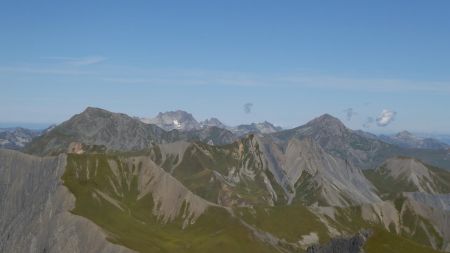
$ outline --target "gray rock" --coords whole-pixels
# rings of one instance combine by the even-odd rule
[[[360,253],[364,252],[363,247],[368,238],[372,235],[372,230],[363,230],[353,236],[346,238],[345,237],[332,239],[330,242],[324,245],[317,245],[311,246],[307,248],[307,253]]]
[[[283,129],[280,127],[274,126],[272,123],[265,121],[264,122],[247,124],[239,125],[235,127],[230,128],[231,131],[239,136],[243,136],[244,135],[253,133],[254,134],[266,134],[275,133],[280,131]]]
[[[173,129],[184,131],[196,130],[201,128],[201,124],[189,113],[181,110],[175,111],[170,111],[162,113],[161,112],[154,118],[140,118],[141,121],[148,124],[152,124],[156,125],[167,131],[175,130]]]
[[[86,253],[109,252],[125,253],[131,251],[123,247],[111,243],[106,240],[106,235],[98,227],[88,220],[70,213],[74,206],[75,201],[74,197],[62,184],[60,178],[64,172],[65,164],[65,154],[57,157],[38,158],[15,151],[0,149],[0,252],[10,253],[19,252],[29,252],[33,253],[50,252]]]

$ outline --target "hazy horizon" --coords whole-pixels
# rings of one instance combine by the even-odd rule
[[[52,125],[59,124],[67,120],[73,115],[83,112],[82,111],[75,113],[66,119],[60,122],[50,122],[52,123],[44,122],[0,122],[0,129],[20,127],[35,130],[42,130],[47,128]],[[356,130],[362,130],[370,133],[391,135],[405,130],[424,137],[432,137],[437,135],[441,135],[450,136],[450,132],[438,132],[434,131],[429,132],[419,131],[413,131],[406,129],[402,129],[394,131],[382,131],[385,129],[377,129],[372,129],[376,131],[371,131],[371,129],[367,129],[361,128],[350,128]],[[187,112],[192,114],[195,119],[200,122],[200,121],[214,117],[220,120],[225,124],[229,126],[236,126],[240,124],[246,124],[257,123],[267,121],[286,130],[297,127],[303,125],[307,123],[311,120],[322,115],[318,115],[304,122],[300,122],[296,125],[290,126],[284,126],[272,121],[268,120],[257,121],[251,122],[243,122],[236,124],[229,124],[221,120],[220,117],[213,116],[206,118],[198,118],[195,113],[187,111]],[[117,113],[124,113],[132,117],[154,117],[158,115],[134,115],[119,111],[111,111]],[[348,127],[345,117],[341,117],[330,114],[333,116],[338,118],[342,123]],[[186,111],[181,109],[175,109],[172,111],[179,110]],[[100,109],[106,109],[105,107]],[[167,112],[166,110],[161,112]]]

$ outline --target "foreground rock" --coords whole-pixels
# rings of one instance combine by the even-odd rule
[[[121,246],[115,245],[106,240],[103,231],[87,219],[71,214],[70,210],[74,207],[75,198],[62,184],[60,180],[65,168],[65,155],[48,158],[39,158],[8,150],[0,150],[0,252],[90,252],[94,253],[101,252],[133,252]]]

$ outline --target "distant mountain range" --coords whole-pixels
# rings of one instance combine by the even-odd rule
[[[258,134],[267,134],[279,132],[285,129],[266,121],[259,123],[243,124],[236,126],[227,126],[218,119],[213,117],[200,122],[195,119],[192,114],[181,110],[159,113],[155,118],[144,118],[134,117],[144,123],[158,126],[167,132],[177,130],[178,135],[186,135],[178,138],[201,140],[218,145],[229,143],[241,137],[251,133]],[[390,144],[405,148],[420,149],[448,149],[450,148],[445,135],[438,136],[438,139],[427,137],[421,137],[405,131],[392,135],[377,135],[359,130],[353,131],[361,136],[373,139],[377,139]],[[40,130],[25,129],[21,127],[5,128],[0,128],[0,148],[5,148],[19,150],[21,149],[34,138],[56,127],[56,125],[52,125],[46,129]],[[219,136],[224,136],[223,139],[219,138],[208,138],[208,132],[214,135],[213,133]],[[228,130],[229,132],[223,131]]]
[[[425,138],[419,137],[407,131],[402,131],[402,132],[389,136],[385,135],[381,135],[379,138],[389,143],[397,145],[403,147],[408,148],[412,148],[435,149],[446,149],[450,148],[448,144],[433,138]]]
[[[40,135],[42,131],[36,130],[32,130],[18,127],[16,128],[8,128],[0,129],[0,148],[4,148],[17,150],[21,149],[27,144],[34,138]]]
[[[251,133],[261,134],[272,133],[283,130],[281,129],[283,128],[275,126],[269,122],[265,121],[260,123],[254,123],[246,125],[244,124],[232,127],[224,124],[217,118],[212,118],[204,120],[199,122],[189,113],[181,110],[173,111],[159,113],[155,118],[137,118],[145,123],[150,124],[154,124],[167,131],[175,130],[186,131],[198,130],[203,128],[210,127],[216,127],[228,130],[232,132],[238,136],[242,136]]]
[[[422,140],[405,133],[391,137],[380,137],[366,132],[348,129],[338,118],[324,114],[299,127],[283,130],[267,122],[230,127],[213,118],[198,123],[191,114],[181,111],[161,113],[152,119],[143,119],[90,107],[66,121],[35,136],[19,151],[0,149],[0,232],[0,252],[306,252],[310,253],[321,252],[450,252],[450,151],[448,147]]]

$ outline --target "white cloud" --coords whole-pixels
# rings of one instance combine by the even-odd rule
[[[391,110],[385,109],[384,109],[377,118],[376,121],[378,126],[383,127],[388,125],[395,119],[396,113],[396,112]]]

